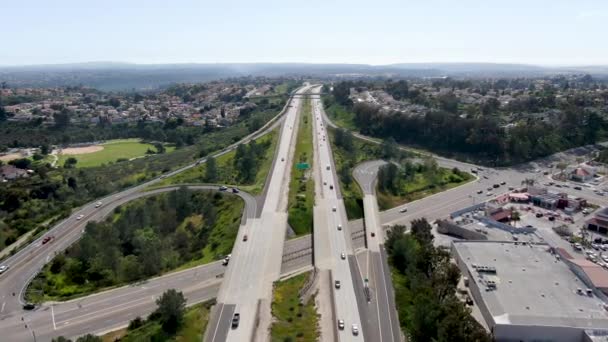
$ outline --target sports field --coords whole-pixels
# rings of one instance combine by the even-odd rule
[[[80,168],[87,167],[93,167],[112,162],[116,162],[119,159],[130,159],[145,156],[148,149],[156,152],[156,148],[151,144],[142,142],[138,139],[122,139],[118,140],[112,140],[102,144],[81,147],[69,148],[59,151],[59,160],[58,165],[62,167],[68,158],[73,157],[78,160],[76,167]],[[175,148],[171,147],[166,147],[166,153],[170,152]]]

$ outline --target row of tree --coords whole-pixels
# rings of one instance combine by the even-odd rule
[[[400,323],[410,341],[417,342],[435,341],[440,342],[460,341],[465,342],[491,342],[491,338],[484,329],[471,315],[471,310],[464,305],[456,296],[456,287],[460,278],[460,272],[457,266],[450,261],[449,253],[433,246],[433,237],[430,224],[424,218],[411,221],[411,231],[406,234],[406,226],[393,226],[388,233],[386,247],[390,263],[397,273],[394,277],[395,294]]]

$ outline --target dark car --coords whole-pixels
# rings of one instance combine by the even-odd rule
[[[579,186],[575,186],[574,189],[577,190],[581,190],[583,189]]]
[[[23,309],[26,310],[32,310],[36,308],[36,305],[32,303],[26,303],[23,305]]]
[[[555,219],[555,217],[553,216],[549,216],[548,219],[550,221],[554,221]]]
[[[42,244],[45,244],[51,241],[54,237],[55,236],[47,236],[42,240]]]
[[[232,319],[232,328],[234,329],[238,327],[240,320],[240,315],[239,313],[235,313]]]
[[[248,236],[246,235],[243,236],[243,240],[245,243],[248,239]]]
[[[543,214],[541,213],[537,213],[535,216],[538,218],[543,217]]]
[[[498,188],[501,186],[499,184],[495,184],[494,183],[493,188]]]
[[[232,191],[232,193],[239,193],[239,190],[235,188],[233,188]]]

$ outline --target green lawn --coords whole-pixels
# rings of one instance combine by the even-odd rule
[[[387,210],[411,201],[417,200],[452,188],[469,182],[475,178],[467,172],[460,172],[457,176],[451,169],[443,168],[439,168],[439,175],[435,181],[431,180],[423,174],[416,174],[413,180],[404,184],[400,190],[398,195],[383,192],[378,189],[377,194],[378,204],[380,210]]]
[[[216,183],[231,186],[236,186],[245,191],[255,194],[259,194],[263,190],[266,179],[272,165],[278,137],[278,130],[274,129],[273,131],[255,140],[259,144],[270,143],[261,162],[261,164],[256,176],[254,184],[240,184],[236,178],[237,174],[233,164],[236,152],[232,151],[221,156],[216,159],[218,172],[218,179]],[[168,178],[153,187],[181,184],[205,183],[204,177],[206,172],[206,166],[204,163],[196,167],[190,169]]]
[[[313,144],[312,129],[311,104],[308,98],[304,103],[299,122],[299,128],[289,187],[288,212],[288,221],[298,237],[299,236],[312,232],[313,218],[314,192],[314,181],[312,177],[313,157]],[[296,166],[300,163],[308,163],[310,167],[308,170],[298,170]]]
[[[349,220],[357,219],[363,217],[363,213],[362,192],[357,183],[352,176],[353,168],[360,163],[366,161],[379,159],[381,155],[379,145],[359,139],[354,138],[353,143],[354,147],[352,152],[347,151],[335,143],[335,129],[328,128],[329,137],[332,144],[332,151],[334,159],[339,176],[340,188]],[[343,168],[347,168],[346,174],[351,175],[348,179],[340,176]]]
[[[310,275],[310,272],[289,279],[275,283],[272,307],[272,314],[275,320],[272,324],[271,329],[271,341],[284,342],[282,341],[305,342],[313,342],[318,340],[319,336],[319,317],[316,311],[314,303],[314,297],[310,298],[307,303],[301,303],[299,297],[298,293]]]
[[[102,144],[103,150],[96,152],[84,154],[70,155],[59,155],[58,166],[63,166],[65,162],[68,158],[73,157],[78,160],[76,167],[82,168],[100,166],[100,165],[115,162],[119,159],[130,159],[145,156],[148,149],[156,152],[156,148],[151,144],[142,142],[140,139],[121,139],[117,140],[112,140]],[[171,146],[166,146],[166,153],[173,151],[175,148]]]
[[[331,104],[325,108],[326,113],[331,120],[333,122],[340,127],[354,131],[358,131],[357,127],[355,123],[355,117],[354,113],[346,110],[345,107],[335,103],[332,103],[330,97],[324,96],[323,99],[323,103]]]
[[[187,308],[184,317],[184,321],[182,325],[174,336],[170,336],[162,330],[161,325],[158,321],[146,321],[144,325],[136,329],[130,331],[125,329],[115,332],[111,332],[101,337],[106,342],[115,342],[118,338],[120,342],[166,341],[181,342],[201,341],[209,320],[209,314],[211,302],[204,302]]]

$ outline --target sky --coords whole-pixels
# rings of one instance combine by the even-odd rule
[[[390,64],[395,63],[468,62],[519,63],[556,66],[591,65],[608,65],[608,0],[427,0],[309,0],[296,2],[287,0],[174,0],[170,1],[148,0],[0,0],[0,20],[2,24],[0,65],[21,65],[108,61],[152,64],[157,63],[192,63],[273,62]]]

